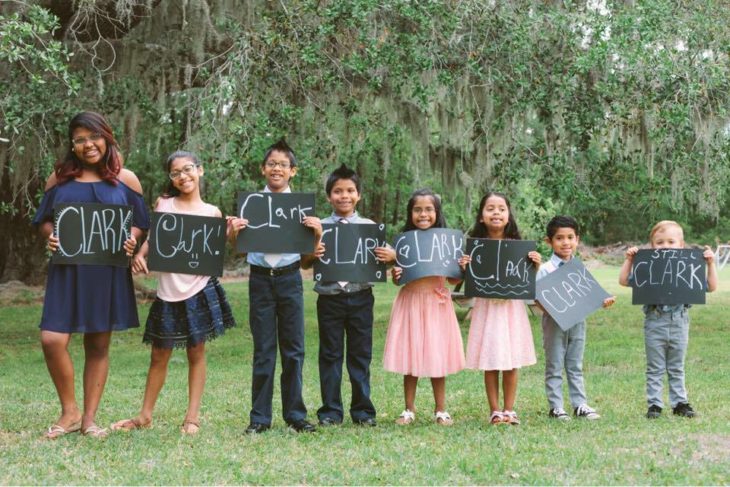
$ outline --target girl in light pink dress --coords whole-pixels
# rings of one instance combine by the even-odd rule
[[[471,324],[468,339],[466,359],[466,368],[484,370],[485,387],[491,412],[490,420],[492,424],[505,423],[516,425],[520,422],[514,410],[519,368],[536,363],[534,344],[525,304],[522,300],[476,298],[471,314]],[[482,198],[470,236],[474,238],[507,239],[521,239],[508,199],[501,193],[489,192]],[[538,252],[532,251],[527,255],[538,268],[542,259]],[[502,371],[502,385],[504,397],[503,407],[499,408],[499,376]],[[470,261],[470,257],[466,254],[459,262],[464,268]]]
[[[411,424],[415,419],[415,397],[419,377],[431,377],[435,403],[434,418],[437,424],[450,425],[454,423],[445,406],[445,376],[464,369],[463,342],[449,291],[445,286],[446,278],[438,276],[428,276],[409,282],[400,291],[393,305],[384,351],[384,369],[404,375],[405,409],[395,423],[402,425]],[[407,222],[402,231],[445,227],[439,198],[431,191],[424,189],[415,192],[409,200],[407,208]],[[402,268],[393,267],[393,280],[397,283],[402,273]]]

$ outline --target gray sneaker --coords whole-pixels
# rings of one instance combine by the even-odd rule
[[[549,412],[549,417],[552,418],[562,421],[568,421],[571,419],[564,409],[560,408],[552,408]]]

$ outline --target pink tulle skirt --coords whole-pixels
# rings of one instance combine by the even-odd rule
[[[464,357],[462,337],[449,292],[444,286],[445,279],[441,277],[426,277],[406,284],[400,291],[393,305],[384,351],[384,368],[389,371],[419,377],[441,377],[458,372],[464,368]]]
[[[471,369],[488,370],[510,370],[537,363],[533,339],[529,320],[524,302],[520,300],[510,300],[477,298],[473,307],[466,354],[466,367]]]

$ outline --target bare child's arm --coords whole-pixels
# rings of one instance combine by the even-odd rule
[[[707,282],[708,286],[707,291],[712,292],[716,290],[718,285],[718,279],[715,261],[714,254],[709,246],[705,246],[705,249],[703,255],[707,263]]]
[[[315,261],[324,255],[325,251],[325,244],[320,240],[317,245],[313,254],[302,254],[300,264],[303,269],[308,269],[312,267]]]
[[[528,253],[528,257],[532,262],[536,269],[540,269],[542,257],[540,253],[536,251],[531,251]]]
[[[231,242],[235,240],[239,232],[247,226],[249,220],[233,216],[226,216],[226,235]]]
[[[149,250],[149,241],[145,241],[141,246],[139,251],[137,253],[133,258],[131,267],[134,274],[144,273],[145,274],[149,274],[149,270],[147,266],[147,257]]]
[[[314,252],[311,254],[302,254],[300,264],[302,268],[306,269],[311,268],[315,260],[324,255],[324,245],[321,240],[323,232],[321,221],[318,217],[312,216],[306,216],[301,223],[306,227],[314,229],[314,234],[316,241],[314,248]]]
[[[395,251],[392,247],[385,245],[387,246],[379,247],[375,248],[374,252],[378,260],[386,264],[392,264],[396,262],[396,256]]]
[[[633,262],[634,257],[638,251],[638,247],[631,247],[626,251],[625,256],[625,260],[620,270],[619,277],[619,284],[623,286],[629,286],[629,277],[631,270]]]

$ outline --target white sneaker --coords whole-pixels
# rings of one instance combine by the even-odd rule
[[[584,404],[579,406],[574,409],[574,413],[576,417],[591,420],[595,420],[600,419],[600,415],[592,408],[586,404]]]

